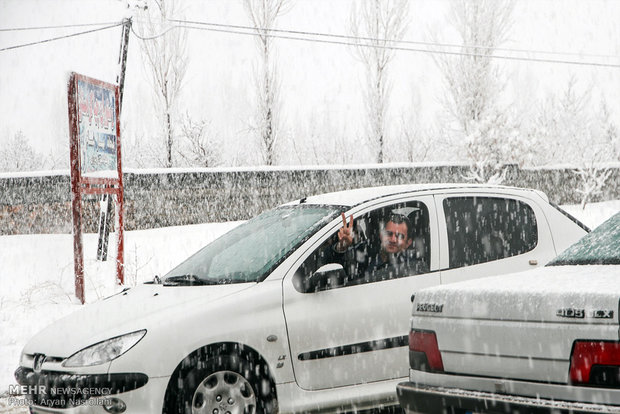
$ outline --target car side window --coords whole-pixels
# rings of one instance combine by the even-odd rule
[[[448,235],[449,257],[450,268],[456,268],[478,264],[514,256],[525,253],[535,248],[538,242],[538,231],[535,213],[529,205],[519,200],[490,197],[454,197],[445,199],[443,203]]]
[[[353,243],[345,249],[339,249],[337,231],[333,234],[313,252],[309,256],[298,269],[293,279],[296,289],[301,292],[314,292],[404,277],[428,272],[430,260],[430,239],[429,212],[425,203],[412,201],[388,206],[377,209],[353,219]],[[351,219],[346,217],[347,223]]]

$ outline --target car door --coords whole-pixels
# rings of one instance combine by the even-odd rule
[[[318,242],[302,256],[283,280],[283,304],[293,368],[296,380],[300,387],[307,390],[316,390],[403,377],[407,375],[408,326],[412,292],[418,289],[439,284],[438,228],[433,196],[419,196],[390,202],[378,203],[371,207],[359,209],[354,213],[355,231],[358,244],[367,242],[377,235],[372,226],[377,225],[376,216],[389,210],[410,214],[412,226],[416,231],[412,236],[412,246],[417,245],[416,257],[427,261],[428,265],[424,270],[420,267],[400,273],[369,275],[356,279],[347,274],[343,279],[335,278],[333,282],[325,283],[314,290],[306,291],[303,282],[316,270],[330,260],[325,253],[334,241],[340,225],[333,228],[330,234]]]
[[[460,193],[437,195],[436,200],[440,224],[441,248],[446,253],[441,258],[441,283],[451,283],[476,278],[528,270],[545,264],[555,256],[555,250],[548,225],[542,209],[532,200],[517,194],[479,193]]]

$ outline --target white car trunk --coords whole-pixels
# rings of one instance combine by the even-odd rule
[[[423,291],[416,294],[413,309],[412,328],[435,331],[445,372],[481,376],[527,380],[566,384],[568,380],[571,351],[575,340],[619,340],[618,307],[620,296],[620,266],[557,266],[524,273],[467,282],[456,285]]]

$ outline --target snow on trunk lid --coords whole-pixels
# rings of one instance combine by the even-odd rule
[[[428,289],[416,293],[413,305],[412,328],[435,331],[446,372],[528,380],[567,383],[571,352],[575,339],[618,340],[618,307],[620,296],[620,266],[558,266],[510,275],[476,280]]]

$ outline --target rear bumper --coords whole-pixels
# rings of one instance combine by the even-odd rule
[[[620,406],[613,406],[597,404],[542,399],[536,398],[450,388],[423,386],[410,382],[404,382],[397,385],[397,393],[400,405],[408,413],[437,413],[442,412],[452,413],[454,409],[475,412],[524,414],[535,413],[569,413],[573,414],[584,413],[620,413]]]

